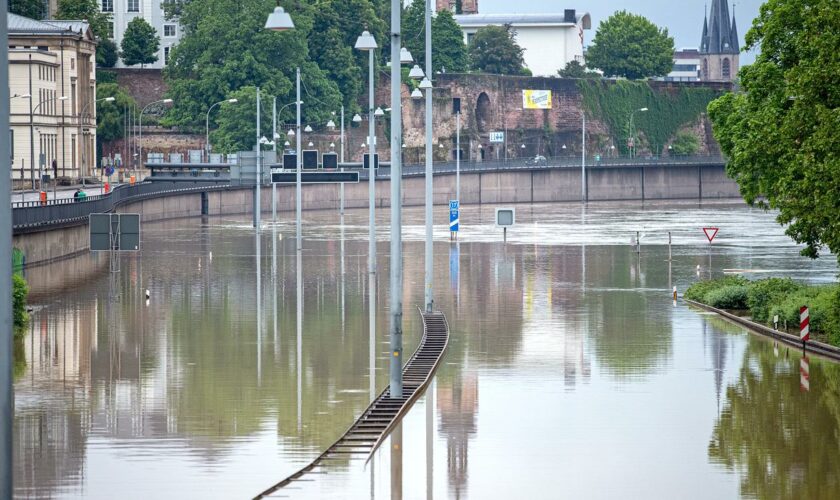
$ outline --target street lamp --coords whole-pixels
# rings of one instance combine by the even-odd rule
[[[412,68],[409,73],[410,78],[415,80],[419,80],[424,79],[425,75],[423,71],[420,67],[419,65],[415,64]]]
[[[361,116],[359,114],[355,114],[352,119],[353,122],[356,123],[360,123],[362,120]]]
[[[147,104],[141,111],[139,117],[139,137],[138,141],[139,145],[139,162],[141,166],[143,162],[142,151],[142,116],[146,109],[153,105],[162,103],[163,104],[170,104],[174,101],[169,98],[164,99],[160,100]]]
[[[409,64],[413,62],[414,60],[412,55],[408,49],[404,47],[403,46],[400,50],[400,63],[403,64]]]
[[[634,124],[634,116],[636,112],[645,112],[649,111],[647,107],[643,107],[635,110],[631,112],[630,117],[630,131],[631,135],[630,140],[630,152],[631,158],[635,157],[636,146],[636,142]]]
[[[283,8],[278,5],[268,17],[264,28],[274,31],[287,31],[295,28],[294,24],[289,14],[285,12]]]
[[[209,163],[209,155],[211,150],[209,140],[209,115],[213,108],[224,103],[229,103],[233,104],[238,102],[238,99],[232,98],[217,102],[210,106],[206,114],[206,132],[205,147],[207,154],[207,160]]]
[[[63,96],[41,101],[30,113],[30,157],[30,169],[32,180],[33,191],[35,189],[34,166],[34,114],[43,104],[55,101],[66,101],[69,96]],[[39,162],[39,176],[42,183],[43,177],[43,173]],[[31,94],[24,94],[25,98],[31,98]]]
[[[308,125],[304,128],[304,132],[309,133],[313,132],[312,126]]]
[[[411,94],[411,98],[417,100],[421,99],[424,97],[423,93],[419,88],[415,88],[412,92]]]

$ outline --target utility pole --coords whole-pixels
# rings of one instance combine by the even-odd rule
[[[258,86],[256,89],[256,151],[256,179],[254,205],[254,219],[253,224],[258,232],[260,228],[261,202],[260,198],[261,194],[260,188],[261,182],[261,155],[260,132],[260,89]]]
[[[11,255],[12,243],[11,176],[3,174],[0,178],[0,454],[0,498],[13,498],[13,429],[14,407],[12,368],[13,364],[12,282],[12,259]],[[10,170],[11,147],[9,129],[10,104],[9,89],[8,33],[7,16],[8,2],[3,2],[0,6],[0,41],[2,45],[0,49],[0,158],[4,167],[8,165]],[[30,92],[30,109],[34,98]]]
[[[426,142],[425,175],[425,217],[426,221],[425,258],[425,310],[430,313],[433,309],[433,195],[433,182],[432,113],[432,88],[426,89],[425,102],[426,106],[425,113]],[[426,76],[431,82],[433,73],[432,62],[431,0],[425,0],[425,50]]]
[[[402,203],[401,194],[402,159],[401,82],[400,52],[401,46],[401,0],[392,0],[391,5],[391,169],[391,231],[390,298],[390,347],[391,351],[390,362],[390,398],[402,398],[402,356],[403,352],[402,331],[402,301],[403,279],[402,273],[401,208]]]

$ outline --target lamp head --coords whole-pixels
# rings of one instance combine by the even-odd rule
[[[647,112],[648,110],[647,106],[639,109],[640,112]]]
[[[369,31],[365,30],[358,38],[355,45],[355,49],[359,50],[366,51],[374,50],[378,48],[377,44],[374,38]]]
[[[232,99],[228,99],[227,102],[233,104],[238,102],[238,99],[236,98],[230,98]]]
[[[313,131],[312,127],[309,125],[308,125],[304,128],[304,132],[309,133]]]
[[[377,107],[375,111],[374,110],[374,115],[375,117],[379,117],[384,116],[385,113],[384,112],[381,107]]]
[[[424,77],[419,85],[419,89],[425,90],[432,89],[433,87],[431,82],[428,78]]]
[[[294,130],[293,129],[289,129],[288,133],[287,131],[287,136],[292,137],[294,137],[296,135]]]
[[[285,31],[294,29],[294,24],[289,14],[285,12],[283,8],[278,5],[268,17],[264,28],[275,31]]]
[[[411,96],[412,99],[422,99],[423,95],[422,91],[418,88],[417,88],[412,91]]]
[[[310,148],[314,146],[313,142],[310,141],[308,144],[308,148],[309,146]]]
[[[407,49],[408,48],[402,47],[400,51],[400,63],[403,64],[409,64],[413,62],[413,57],[409,50]]]
[[[362,120],[361,116],[359,114],[355,114],[352,119],[352,121],[356,123],[360,123]]]
[[[335,123],[332,119],[328,121],[326,125],[328,129],[333,129],[336,127]]]
[[[409,77],[415,80],[421,80],[425,75],[423,71],[420,67],[419,65],[415,64],[412,68],[409,73]]]
[[[167,98],[160,101],[164,104],[169,104],[173,103],[173,100],[171,98]]]

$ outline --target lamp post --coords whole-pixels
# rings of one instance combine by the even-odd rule
[[[297,103],[295,102],[290,103],[283,106],[278,110],[276,107],[276,96],[273,102],[273,124],[272,131],[273,139],[272,144],[275,154],[277,150],[277,145],[280,135],[276,132],[277,126],[277,114],[281,112],[288,107]],[[276,223],[276,184],[272,181],[272,221]],[[291,129],[287,135],[294,136],[294,133]],[[289,146],[289,142],[285,141],[285,146]]]
[[[214,107],[218,106],[224,103],[237,103],[239,99],[233,98],[220,101],[211,105],[206,114],[206,129],[205,148],[207,155],[207,161],[209,164],[209,156],[211,150],[209,140],[209,117],[210,113]]]
[[[144,112],[150,107],[156,104],[160,104],[161,103],[166,104],[170,104],[174,101],[169,98],[159,100],[148,104],[142,109],[139,115],[139,136],[138,140],[139,152],[139,163],[142,168],[143,163],[142,152],[142,117]]]
[[[30,163],[30,170],[32,179],[32,189],[35,190],[34,163],[35,165],[34,157],[35,159],[34,150],[34,114],[43,104],[57,100],[64,101],[68,99],[67,95],[42,101],[33,109],[30,107]],[[39,186],[43,179],[43,173],[39,162]],[[29,95],[30,103],[31,101],[31,95]]]
[[[14,400],[12,367],[13,362],[12,267],[12,220],[11,197],[11,175],[3,174],[0,178],[0,458],[0,498],[13,498],[13,483],[14,477],[13,454]],[[0,38],[3,42],[0,52],[0,116],[0,151],[4,155],[11,151],[11,138],[9,132],[10,101],[9,96],[8,31],[7,16],[8,3],[4,1],[0,7],[0,17],[3,21],[0,25]]]
[[[584,203],[587,201],[586,178],[586,170],[585,166],[586,158],[586,138],[586,123],[585,112],[582,112],[582,150],[581,173],[581,187],[582,191],[581,196]]]
[[[80,123],[83,123],[86,115],[87,117],[87,110],[90,103],[86,103],[82,110],[80,117]],[[115,102],[115,97],[111,96],[109,97],[102,98],[94,101],[94,105],[99,102]],[[87,148],[83,146],[82,153],[82,166],[86,165],[86,155],[85,153]],[[84,176],[82,176],[82,182],[83,186],[85,185]],[[65,98],[59,100],[66,100],[68,97],[63,97]],[[55,195],[55,189],[54,191],[54,197]],[[104,185],[103,188],[104,191]]]
[[[373,36],[366,29],[358,38],[355,45],[356,50],[367,51],[369,56],[369,100],[368,104],[369,118],[369,156],[370,160],[368,173],[369,179],[369,259],[368,263],[369,317],[370,349],[374,354],[375,345],[376,276],[376,247],[375,224],[375,158],[376,144],[375,140],[374,79],[374,53],[378,46]],[[372,388],[375,381],[371,379],[370,383]]]
[[[648,112],[648,107],[642,107],[644,108],[637,109],[631,112],[630,117],[630,131],[631,137],[630,156],[631,158],[635,157],[636,147],[636,142],[634,124],[634,116],[636,112]]]
[[[428,82],[425,89],[426,105],[425,113],[426,143],[425,174],[425,217],[426,221],[425,262],[425,309],[428,313],[433,311],[433,208],[433,172],[432,131],[433,127],[432,118],[432,87],[430,79],[433,72],[432,59],[431,0],[425,0],[425,61],[426,65],[424,82]]]

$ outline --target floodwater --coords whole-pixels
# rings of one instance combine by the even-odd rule
[[[370,462],[347,459],[274,495],[295,498],[838,498],[840,494],[840,366],[757,337],[716,317],[670,301],[672,285],[682,291],[698,277],[745,269],[750,277],[791,276],[812,282],[832,282],[838,274],[834,256],[806,260],[769,214],[736,204],[602,204],[516,205],[517,225],[508,231],[506,244],[493,224],[494,206],[462,208],[460,244],[448,242],[446,207],[436,209],[435,298],[451,324],[450,346],[429,390]],[[16,365],[15,488],[17,497],[86,498],[250,498],[312,460],[347,428],[388,381],[388,211],[379,211],[377,333],[371,358],[367,295],[367,211],[347,211],[343,223],[335,212],[304,213],[302,324],[297,329],[295,228],[287,213],[256,236],[247,217],[181,220],[145,225],[140,254],[120,257],[118,273],[109,272],[108,257],[87,255],[28,272],[35,310]],[[415,348],[421,331],[417,308],[423,301],[422,209],[405,210],[405,355]],[[700,229],[717,225],[721,231],[711,247]],[[638,230],[642,236],[640,255],[630,243]],[[668,230],[673,234],[672,263],[668,265]]]

